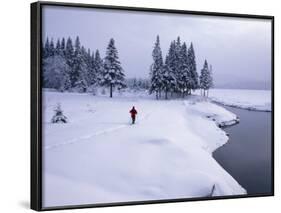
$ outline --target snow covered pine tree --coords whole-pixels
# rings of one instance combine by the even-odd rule
[[[156,93],[156,99],[158,99],[160,95],[161,89],[163,85],[162,84],[163,63],[162,52],[161,52],[159,35],[157,35],[156,42],[152,53],[153,61],[153,62],[150,68],[151,84],[150,91],[149,89],[150,94],[154,92]]]
[[[109,44],[107,48],[106,55],[104,62],[104,69],[102,78],[100,82],[102,86],[106,86],[110,88],[110,96],[112,99],[113,95],[113,90],[116,86],[119,89],[126,87],[125,83],[125,75],[121,66],[118,55],[118,52],[115,46],[113,37],[112,39],[111,37]]]
[[[208,63],[206,59],[203,66],[203,69],[201,70],[200,81],[200,89],[204,90],[203,91],[203,96],[208,96],[208,90],[212,87],[213,83],[213,81],[210,70],[208,66]],[[207,95],[206,93],[207,90]]]
[[[179,74],[181,85],[181,90],[182,96],[183,98],[186,94],[190,94],[189,93],[192,88],[192,86],[193,80],[192,80],[190,71],[188,54],[187,49],[187,48],[185,41],[181,47],[181,51],[180,66],[180,76]]]
[[[77,35],[75,42],[75,46],[72,71],[71,75],[73,83],[73,85],[78,92],[86,92],[86,91],[88,87],[88,83],[87,79],[88,73],[87,65],[84,59],[86,58],[83,56],[85,53],[86,52],[84,47],[81,47],[79,38]]]
[[[52,118],[51,122],[54,123],[67,123],[67,121],[68,121],[66,116],[62,114],[64,113],[63,112],[59,103],[58,103],[54,111],[55,111],[55,115]]]
[[[100,55],[99,50],[96,50],[94,60],[94,67],[96,75],[97,84],[100,85],[102,81],[103,77],[104,69],[104,63]]]
[[[192,41],[188,50],[188,60],[189,64],[188,64],[191,80],[192,80],[191,89],[194,90],[198,89],[199,85],[198,78],[198,74],[196,70],[196,66],[195,53],[193,46],[193,45]],[[191,90],[189,92],[191,95]]]

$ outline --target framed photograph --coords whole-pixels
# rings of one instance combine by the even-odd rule
[[[236,14],[146,8],[47,2],[31,3],[31,208],[38,211],[45,210],[189,201],[268,196],[274,196],[274,16]]]

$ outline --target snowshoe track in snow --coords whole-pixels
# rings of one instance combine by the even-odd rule
[[[69,145],[83,141],[87,140],[93,137],[105,134],[116,131],[122,129],[126,127],[133,126],[131,125],[124,124],[122,125],[116,126],[114,127],[99,131],[95,132],[92,134],[82,136],[78,138],[75,138],[65,142],[56,144],[55,145],[45,146],[44,147],[45,151],[46,150],[57,148],[65,145]],[[150,116],[150,112],[148,113],[147,113],[142,117],[140,117],[139,121],[141,121],[145,120]],[[139,124],[139,122],[137,122],[133,125]]]

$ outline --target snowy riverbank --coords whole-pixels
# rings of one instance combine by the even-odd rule
[[[269,90],[256,90],[234,89],[211,89],[209,93],[209,97],[212,101],[217,102],[224,105],[241,108],[244,109],[258,111],[271,111],[271,91]],[[200,94],[199,90],[197,93]]]
[[[193,96],[187,100],[156,100],[143,97],[134,98],[125,96],[111,98],[93,96],[89,94],[43,92],[44,99],[43,106],[43,147],[44,151],[43,180],[43,205],[48,206],[133,201],[220,196],[245,194],[247,192],[212,158],[212,152],[227,142],[229,138],[224,131],[217,126],[229,125],[238,121],[236,115],[217,105],[203,100],[197,96]],[[66,124],[50,124],[54,108],[59,101],[70,122]],[[137,125],[130,125],[129,110],[133,105],[138,109]]]

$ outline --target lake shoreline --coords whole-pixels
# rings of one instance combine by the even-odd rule
[[[229,107],[240,109],[251,111],[262,112],[272,112],[272,110],[262,109],[260,109],[252,107],[245,107],[238,105],[233,104],[229,104],[222,102],[211,99],[210,98],[211,102],[212,102],[216,104],[220,105],[224,107],[224,106]]]

